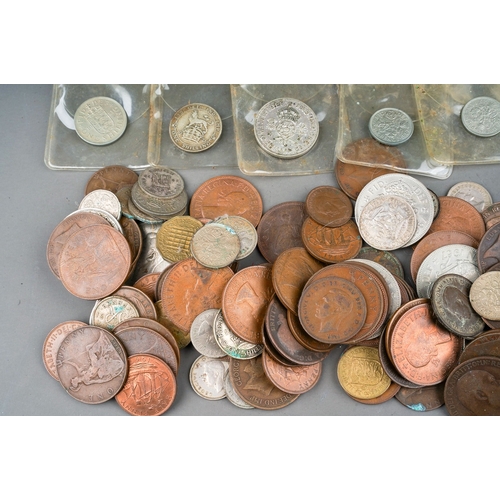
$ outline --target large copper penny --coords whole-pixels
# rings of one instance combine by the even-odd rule
[[[258,239],[258,248],[265,259],[270,263],[274,263],[280,254],[289,248],[300,247],[304,246],[301,236],[302,225],[307,216],[305,209],[305,203],[301,202],[286,202],[276,205],[264,213],[257,229]]]
[[[500,358],[500,330],[491,330],[482,335],[479,336],[468,344],[463,351],[460,356],[459,362],[462,363],[475,357],[486,356],[496,357]]]
[[[500,263],[500,224],[496,224],[487,230],[480,242],[477,255],[478,267],[480,273],[484,273],[490,270],[494,266]]]
[[[209,309],[218,309],[222,307],[222,296],[227,284],[234,275],[233,271],[228,267],[217,269],[210,269],[201,265],[193,258],[188,258],[174,265],[165,280],[161,292],[161,301],[164,314],[174,325],[185,332],[189,332],[193,321],[203,311]],[[244,309],[244,298],[241,302],[235,306]]]
[[[191,341],[190,336],[190,330],[186,331],[176,326],[167,316],[162,305],[162,301],[160,300],[155,303],[155,307],[157,311],[158,321],[161,325],[167,329],[173,336],[180,350],[189,345]]]
[[[500,222],[500,202],[497,202],[484,209],[482,216],[485,222],[486,229],[489,229]]]
[[[332,186],[318,186],[310,191],[306,199],[306,214],[320,224],[329,227],[337,227],[346,223],[351,217],[353,213],[353,208],[351,200],[340,190]]]
[[[132,185],[138,181],[138,174],[128,167],[117,165],[113,165],[111,166],[107,166],[99,170],[93,174],[87,183],[85,191],[85,196],[91,192],[98,189],[105,189],[116,194],[121,188]]]
[[[142,249],[143,240],[141,231],[136,221],[132,219],[125,217],[121,217],[119,222],[123,230],[123,234],[129,243],[131,250],[131,270],[129,274],[130,276],[133,271],[141,253]]]
[[[134,287],[128,286],[122,286],[121,288],[114,292],[114,295],[126,298],[135,306],[139,314],[139,317],[151,319],[157,321],[157,315],[154,303],[145,293]]]
[[[383,266],[394,275],[404,279],[404,270],[402,265],[399,259],[392,253],[388,251],[380,250],[374,248],[369,246],[363,246],[359,252],[356,258],[370,260],[375,262]]]
[[[139,289],[149,297],[154,303],[156,300],[156,285],[161,273],[149,273],[138,278],[136,282],[133,285],[133,287]]]
[[[443,382],[437,385],[415,388],[409,388],[403,387],[396,395],[396,399],[403,405],[412,410],[420,412],[425,412],[434,410],[444,405],[444,391],[445,383]]]
[[[59,261],[60,278],[66,289],[79,298],[90,300],[101,299],[111,294],[122,286],[129,273],[131,262],[131,252],[129,244],[124,236],[110,226],[101,224],[85,227],[72,234],[63,246]]]
[[[215,177],[206,181],[199,186],[194,193],[191,199],[189,211],[190,215],[198,219],[206,219],[213,220],[220,216],[227,215],[233,215],[240,216],[250,221],[255,227],[258,225],[262,215],[262,198],[256,188],[248,181],[240,177],[228,175],[224,175]]]
[[[366,302],[359,288],[348,280],[336,277],[326,277],[314,281],[304,289],[299,304],[298,315],[301,323],[306,332],[318,341],[335,344],[342,343],[356,335],[363,326],[366,318]]]
[[[272,269],[270,265],[250,266],[239,271],[229,280],[223,294],[222,305],[223,316],[228,326],[238,337],[255,344],[262,344],[261,329],[269,302],[274,292],[272,284]]]
[[[287,313],[287,320],[290,331],[296,340],[305,348],[310,351],[322,353],[328,353],[335,348],[335,344],[319,342],[308,334],[301,325],[299,317],[288,310]]]
[[[136,416],[157,416],[163,414],[170,408],[174,401],[176,394],[176,379],[170,368],[160,359],[154,356],[138,354],[129,357],[129,373],[126,382],[121,391],[117,394],[115,398],[118,404],[126,411],[130,414]]]
[[[248,360],[240,360],[233,358],[230,359],[229,374],[232,383],[235,390],[244,401],[256,408],[264,410],[276,410],[287,406],[296,400],[300,394],[291,394],[280,389],[272,383],[266,374],[263,366],[262,355]]]

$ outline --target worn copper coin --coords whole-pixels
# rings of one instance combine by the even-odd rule
[[[248,360],[242,360],[231,358],[229,366],[229,373],[233,387],[241,398],[247,403],[258,409],[267,410],[276,410],[287,406],[295,401],[300,395],[283,391],[273,384],[266,374],[263,366],[262,355]]]
[[[500,330],[491,330],[482,335],[479,336],[470,342],[463,351],[460,356],[459,362],[462,363],[476,357],[485,356],[500,357]]]
[[[156,285],[159,277],[161,273],[148,273],[137,279],[137,280],[133,285],[133,287],[138,289],[150,298],[154,303],[156,300]]]
[[[142,246],[143,242],[141,230],[135,220],[125,217],[121,217],[119,222],[123,230],[123,234],[129,243],[131,250],[131,268],[129,273],[129,277],[133,272],[138,261],[140,254],[142,250]]]
[[[483,220],[485,221],[486,229],[489,229],[500,222],[500,202],[497,202],[484,209],[482,213]]]
[[[404,270],[402,265],[399,259],[392,253],[388,251],[379,250],[369,246],[363,246],[359,252],[356,258],[370,260],[375,262],[383,266],[394,275],[404,279]]]
[[[102,328],[95,326],[84,326],[74,330],[67,335],[58,349],[56,365],[59,381],[68,394],[79,401],[89,404],[95,404],[102,403],[111,399],[120,391],[124,384],[128,373],[128,364],[126,352],[121,344],[114,335]]]
[[[257,229],[258,237],[258,247],[263,257],[270,263],[274,263],[280,254],[289,248],[300,247],[304,246],[301,236],[302,225],[308,216],[305,210],[305,203],[292,201],[294,202],[286,202],[276,205],[264,213]]]
[[[87,183],[85,191],[85,195],[89,194],[92,191],[99,189],[106,189],[116,194],[120,189],[127,186],[131,187],[138,179],[138,174],[131,169],[127,167],[119,165],[110,165],[102,168],[93,174]]]
[[[135,219],[133,215],[129,209],[129,203],[131,199],[131,192],[132,186],[124,186],[117,191],[116,194],[121,206],[121,212],[123,216],[131,219]]]
[[[201,184],[192,195],[189,210],[190,215],[197,219],[206,219],[213,220],[220,216],[227,215],[233,215],[240,216],[250,221],[255,227],[258,225],[262,215],[262,198],[256,188],[248,181],[240,177],[228,175],[213,177]]]
[[[136,416],[157,416],[166,412],[174,402],[177,388],[176,379],[172,371],[167,364],[155,356],[151,355],[137,354],[128,357],[129,367],[129,373],[125,384],[122,389],[115,397],[118,404],[126,411],[130,414]]]
[[[478,268],[482,274],[490,270],[494,266],[500,263],[500,224],[497,224],[488,229],[479,243],[477,256]]]
[[[299,317],[288,310],[287,313],[287,317],[288,325],[292,334],[297,341],[297,342],[310,351],[322,353],[328,353],[334,349],[335,344],[319,342],[308,334],[304,329],[300,323]]]
[[[174,266],[172,264],[171,266],[163,270],[160,274],[156,283],[155,295],[158,301],[161,298],[163,285],[167,277],[172,270]]]
[[[408,408],[415,411],[422,412],[432,411],[444,405],[444,391],[445,383],[441,382],[440,384],[425,387],[415,388],[409,388],[403,387],[396,395],[396,399],[402,404]]]
[[[135,287],[127,286],[123,286],[113,293],[114,295],[126,298],[135,306],[139,314],[139,317],[151,319],[157,321],[157,314],[154,306],[154,302],[143,292]]]
[[[272,342],[270,341],[269,336],[265,322],[264,323],[261,331],[263,340],[264,351],[277,362],[283,365],[288,366],[299,366],[297,363],[293,362],[282,356],[274,346]]]
[[[155,303],[155,307],[157,311],[158,321],[161,325],[167,329],[173,336],[179,348],[182,349],[186,347],[190,344],[190,330],[184,330],[175,325],[167,316],[165,311],[162,305],[162,301],[160,300]]]
[[[352,203],[348,196],[339,189],[332,186],[318,186],[309,192],[305,201],[307,214],[319,224],[329,227],[339,227],[346,223],[351,217],[353,213],[353,208]]]

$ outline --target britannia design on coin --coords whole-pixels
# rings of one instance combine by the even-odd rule
[[[394,108],[384,108],[375,112],[371,117],[368,126],[371,134],[373,138],[385,145],[394,146],[402,144],[410,139],[414,131],[414,125],[410,116],[401,110]]]
[[[257,142],[269,155],[284,159],[292,159],[302,156],[313,148],[319,136],[319,125],[316,115],[312,109],[304,103],[298,100],[289,98],[279,98],[265,104],[258,112],[255,118],[254,130]]]
[[[482,96],[473,99],[467,102],[462,109],[461,114],[461,119],[464,126],[471,134],[481,137],[492,137],[500,132],[500,102],[495,99],[486,96]]]

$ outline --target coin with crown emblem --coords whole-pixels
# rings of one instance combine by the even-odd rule
[[[176,111],[171,120],[169,126],[169,130],[170,138],[177,147],[184,151],[192,153],[202,152],[214,146],[221,136],[222,130],[222,121],[217,111],[211,107],[207,105],[199,103],[194,103],[184,106]]]
[[[319,123],[315,113],[309,106],[298,100],[290,98],[279,98],[269,102],[262,107],[255,116],[254,129],[256,139],[261,148],[272,156],[283,159],[292,159],[300,157],[310,151],[317,141],[319,134]]]

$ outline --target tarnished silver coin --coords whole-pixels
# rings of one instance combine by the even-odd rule
[[[500,320],[500,271],[491,271],[483,274],[477,278],[470,288],[470,302],[474,310],[482,317],[488,320],[496,321]]]
[[[319,134],[319,123],[315,113],[309,106],[298,100],[290,98],[278,98],[267,103],[259,110],[255,117],[254,128],[255,137],[260,147],[270,155],[284,159],[291,159],[299,157],[311,150],[317,141]]]
[[[131,198],[134,204],[138,209],[155,218],[168,218],[173,216],[185,208],[188,201],[186,190],[182,190],[180,194],[172,198],[164,198],[152,196],[140,188],[138,183],[135,183],[131,190]]]
[[[417,227],[416,220],[416,215],[411,205],[405,200],[398,196],[380,196],[367,203],[360,215],[359,228],[360,234],[364,241],[374,248],[389,251],[397,249],[406,246],[413,236]]]
[[[471,246],[459,244],[452,244],[440,247],[429,254],[424,260],[419,268],[416,279],[416,289],[418,297],[430,299],[433,285],[438,278],[446,274],[456,274],[464,277],[473,283],[480,275],[477,264],[477,250]]]
[[[229,362],[225,359],[210,358],[201,354],[193,363],[190,370],[189,377],[190,382],[193,389],[198,395],[207,400],[219,400],[225,398],[226,394],[224,381],[229,368]]]
[[[140,188],[146,193],[152,196],[165,199],[178,197],[184,189],[184,180],[178,173],[173,170],[166,167],[155,166],[153,167],[149,167],[141,172],[137,181]]]
[[[230,375],[228,371],[225,378],[225,384],[226,396],[229,401],[234,405],[240,408],[245,409],[253,409],[254,407],[243,400],[238,394],[235,390],[232,384]]]
[[[375,112],[371,117],[368,124],[369,130],[373,138],[385,145],[394,146],[402,144],[411,138],[414,131],[414,125],[412,120],[408,114],[401,110],[396,108],[384,108]]]
[[[490,137],[494,136],[500,132],[500,102],[495,99],[485,96],[481,96],[470,100],[463,106],[461,113],[461,118],[463,126],[472,134],[481,137]]]
[[[192,323],[190,331],[191,343],[199,353],[212,358],[220,358],[227,355],[219,346],[215,339],[214,330],[214,325],[215,319],[220,310],[216,309],[208,309],[199,314]]]
[[[111,331],[119,324],[127,319],[139,317],[138,311],[134,304],[127,299],[123,297],[113,295],[100,300],[98,302],[91,312],[91,324]]]
[[[93,145],[104,146],[112,143],[116,141],[122,136],[126,129],[127,125],[127,116],[123,107],[116,101],[108,97],[100,96],[89,99],[80,105],[74,115],[75,129],[79,137],[86,142]]]
[[[233,229],[239,237],[240,243],[240,251],[235,260],[241,260],[249,256],[257,246],[258,238],[257,232],[254,225],[245,218],[238,216],[222,216],[212,222],[223,224]]]
[[[456,184],[449,189],[447,196],[456,197],[463,199],[472,205],[481,213],[488,207],[493,204],[492,196],[485,187],[475,182],[465,181]]]
[[[92,191],[83,198],[79,205],[79,209],[94,208],[101,209],[109,213],[119,220],[121,216],[121,204],[118,198],[113,192],[103,189],[99,189]]]
[[[82,212],[87,212],[95,214],[100,216],[108,222],[111,226],[122,234],[123,234],[123,229],[121,225],[117,219],[110,213],[104,210],[97,208],[84,208],[77,210],[69,215]]]

